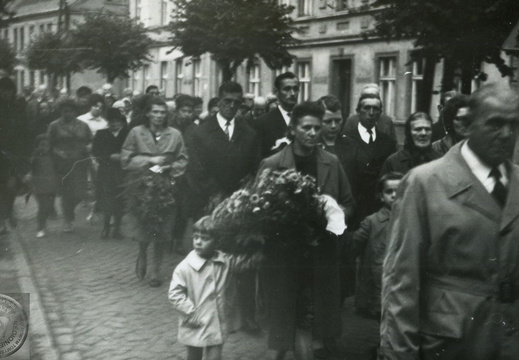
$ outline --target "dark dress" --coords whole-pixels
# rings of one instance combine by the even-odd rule
[[[123,200],[120,194],[122,191],[122,187],[124,180],[124,171],[119,160],[114,161],[109,158],[113,154],[119,154],[128,133],[128,129],[124,126],[116,136],[108,129],[99,130],[96,134],[93,141],[93,154],[97,159],[99,164],[96,188],[98,192],[98,206],[100,210],[106,214],[121,214],[123,207]]]

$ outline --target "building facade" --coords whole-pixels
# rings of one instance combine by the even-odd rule
[[[18,55],[19,63],[15,68],[14,77],[19,91],[28,86],[35,88],[41,85],[49,85],[49,79],[45,71],[28,69],[24,64],[24,52],[31,40],[43,32],[56,32],[58,28],[66,26],[73,27],[84,19],[84,15],[89,12],[108,11],[127,16],[128,10],[128,0],[15,0],[8,9],[15,13],[5,27],[0,30],[0,36],[11,43]],[[106,81],[94,71],[85,71],[78,73],[72,74],[70,80],[70,88],[66,91],[73,91],[78,87],[84,85],[89,86],[94,89],[101,87]],[[64,78],[59,78],[56,85],[59,90],[66,88],[66,82]],[[119,88],[127,83],[119,81],[113,87]]]
[[[359,94],[363,86],[369,83],[379,83],[385,112],[399,125],[403,124],[408,115],[416,110],[422,89],[423,73],[423,64],[411,60],[412,40],[387,42],[379,39],[366,39],[362,34],[374,28],[375,22],[373,14],[384,9],[373,9],[369,5],[373,0],[278,0],[295,8],[291,15],[299,32],[294,36],[301,41],[296,46],[290,47],[289,51],[295,58],[291,67],[280,70],[271,70],[260,60],[247,70],[243,64],[236,73],[236,80],[244,86],[245,91],[257,95],[266,95],[272,92],[274,77],[283,71],[290,70],[297,74],[301,83],[300,100],[314,100],[326,94],[333,94],[339,98],[346,114],[354,114]],[[186,58],[180,51],[171,49],[168,45],[169,34],[166,27],[170,20],[174,4],[171,0],[130,0],[130,16],[137,18],[153,32],[149,33],[156,41],[151,53],[153,62],[133,74],[131,84],[135,90],[142,91],[151,84],[160,86],[168,98],[179,93],[201,96],[205,103],[216,94],[222,76],[208,53],[197,59]],[[440,91],[442,64],[437,63],[433,90]],[[490,80],[501,78],[494,66],[482,65]],[[440,95],[433,95],[430,112],[434,119],[438,116],[436,108]],[[473,88],[480,85],[475,82]]]

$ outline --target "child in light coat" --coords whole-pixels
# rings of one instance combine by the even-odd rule
[[[193,250],[187,256],[175,269],[171,281],[168,297],[173,306],[181,315],[179,323],[178,340],[187,347],[187,360],[201,360],[205,349],[207,360],[220,360],[222,356],[222,348],[228,334],[238,329],[241,325],[235,301],[236,295],[234,272],[249,269],[260,261],[260,255],[255,255],[248,258],[241,256],[233,256],[216,250],[217,242],[212,233],[213,225],[210,216],[205,216],[195,223],[193,230]]]

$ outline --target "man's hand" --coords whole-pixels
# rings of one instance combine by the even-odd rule
[[[149,163],[153,165],[158,165],[160,166],[164,164],[166,158],[163,156],[154,156],[149,159]]]

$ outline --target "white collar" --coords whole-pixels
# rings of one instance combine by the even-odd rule
[[[289,112],[285,110],[279,105],[278,104],[278,108],[285,121],[286,125],[289,126],[290,122],[290,117]]]
[[[483,185],[490,194],[493,190],[495,185],[495,179],[489,176],[492,169],[491,167],[481,161],[481,160],[468,145],[468,141],[464,141],[461,147],[461,154],[464,159],[472,172],[475,176]],[[502,184],[506,187],[508,184],[508,179],[506,166],[503,163],[498,166],[499,171],[501,172],[501,176],[500,180]]]
[[[370,133],[369,135],[368,130],[367,128],[366,128],[359,122],[357,127],[361,138],[365,143],[369,144]],[[372,132],[372,136],[374,142],[376,139],[376,128],[375,126],[371,129]]]
[[[123,129],[120,129],[115,132],[111,132],[113,131],[109,130],[114,136],[115,137],[117,137],[121,131]]]
[[[206,264],[207,261],[218,262],[224,263],[225,262],[225,258],[224,254],[220,251],[217,250],[211,259],[206,259],[201,257],[197,254],[195,250],[192,250],[186,257],[186,261],[196,272],[200,271],[202,267]]]
[[[235,123],[235,118],[228,120],[225,118],[218,112],[216,115],[217,120],[219,125],[224,132],[225,132],[225,128],[227,123],[229,123],[228,127],[229,133],[229,138],[233,138],[232,137],[234,131]]]

